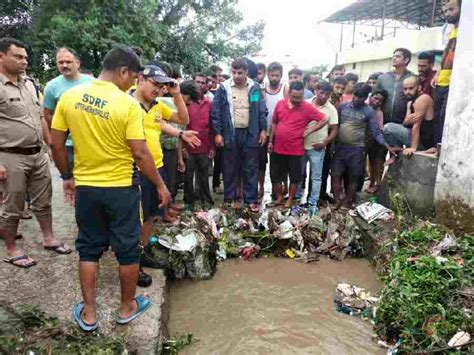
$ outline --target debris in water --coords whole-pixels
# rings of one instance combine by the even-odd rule
[[[372,318],[376,305],[379,300],[379,298],[371,296],[371,294],[363,288],[345,283],[339,283],[337,286],[334,301],[336,305],[336,310],[339,312],[352,315],[360,315],[365,318]]]

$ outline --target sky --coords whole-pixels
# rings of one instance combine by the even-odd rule
[[[336,53],[339,47],[340,26],[336,24],[319,24],[317,23],[340,9],[354,2],[353,0],[239,0],[237,5],[244,15],[244,24],[249,24],[263,19],[266,24],[262,45],[261,56],[252,58],[253,60],[267,64],[273,61],[279,61],[286,67],[297,67],[303,69],[308,69],[314,66],[322,64],[334,65]]]

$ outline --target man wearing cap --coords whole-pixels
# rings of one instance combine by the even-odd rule
[[[178,124],[185,125],[189,123],[189,117],[187,109],[182,97],[179,86],[175,80],[168,77],[164,71],[159,67],[154,65],[147,65],[139,76],[136,90],[132,91],[131,95],[139,102],[144,114],[144,127],[147,145],[153,157],[156,169],[163,167],[163,153],[160,141],[161,132],[174,137],[179,137],[192,146],[199,145],[199,140],[196,136],[197,132],[189,131],[182,131],[165,122],[166,121],[173,122]],[[153,233],[153,218],[163,213],[158,209],[159,201],[159,197],[153,184],[146,176],[139,172],[143,217],[144,221],[141,238],[142,244],[145,248],[141,256],[141,265],[151,267],[160,267],[146,247],[148,243],[148,239]],[[168,93],[172,95],[174,104],[177,109],[177,113],[166,105],[156,99],[165,85]],[[167,177],[163,177],[165,181]]]
[[[364,83],[358,83],[355,87],[352,101],[343,103],[338,107],[339,125],[335,154],[332,160],[331,169],[331,178],[333,191],[336,199],[336,209],[341,207],[350,208],[356,193],[359,179],[363,175],[363,171],[365,164],[365,156],[366,132],[368,128],[378,144],[384,145],[390,152],[395,151],[385,141],[382,132],[377,124],[375,111],[369,106],[365,102],[372,89],[370,86]],[[343,199],[342,191],[342,179],[345,173],[348,175],[349,181],[345,188],[345,195]]]
[[[96,296],[98,263],[104,251],[112,248],[119,264],[119,273],[121,288],[121,305],[116,320],[117,324],[127,324],[151,307],[151,298],[144,295],[135,297],[139,268],[139,242],[141,226],[140,211],[140,192],[133,180],[134,164],[156,187],[162,206],[170,202],[170,194],[158,172],[145,140],[142,110],[137,102],[125,92],[132,86],[142,68],[138,56],[130,47],[118,46],[108,52],[103,61],[101,75],[89,84],[79,85],[67,91],[61,96],[53,117],[51,138],[53,157],[63,179],[63,188],[68,199],[75,204],[75,212],[78,229],[76,248],[79,254],[79,272],[83,301],[73,306],[73,319],[84,332],[98,329]],[[74,167],[73,175],[69,170],[65,143],[68,130],[75,144]]]
[[[32,82],[23,78],[28,62],[28,57],[25,44],[15,39],[3,37],[0,41],[0,191],[3,195],[0,211],[0,235],[5,239],[6,256],[3,260],[15,266],[25,268],[30,267],[36,264],[35,260],[18,250],[15,242],[19,221],[24,209],[25,195],[28,191],[31,199],[31,208],[40,225],[42,231],[44,248],[62,254],[70,253],[71,249],[67,246],[58,242],[53,233],[51,204],[52,190],[50,169],[44,142],[45,124],[36,90]]]

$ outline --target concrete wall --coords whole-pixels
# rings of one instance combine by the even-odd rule
[[[474,149],[474,41],[472,31],[472,25],[474,21],[474,1],[463,1],[462,6],[461,19],[451,82],[443,135],[442,147],[436,182],[435,195],[437,216],[441,222],[453,227],[474,234],[474,160],[472,156]]]

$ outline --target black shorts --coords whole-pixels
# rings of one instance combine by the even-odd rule
[[[285,155],[274,153],[272,153],[270,157],[270,171],[271,179],[272,183],[281,183],[287,180],[287,176],[289,175],[291,185],[299,183],[303,180],[303,176],[302,172],[303,168],[303,156]]]
[[[100,187],[78,186],[76,190],[76,199],[75,214],[78,227],[78,235],[75,245],[80,257],[80,261],[86,261],[97,262],[103,253],[112,247],[120,265],[131,265],[139,262],[139,239],[141,230],[140,209],[140,192],[138,186],[124,187]]]
[[[145,222],[154,217],[159,216],[163,216],[163,210],[158,208],[160,202],[157,190],[155,185],[149,180],[139,171],[139,176],[141,195],[141,206],[143,214],[143,219]],[[165,174],[163,174],[164,170],[160,169],[160,174],[165,181]]]
[[[266,170],[266,166],[268,162],[268,142],[267,142],[262,146],[260,146],[259,151],[259,171],[261,172],[265,172]]]
[[[353,179],[362,176],[364,171],[365,163],[365,147],[341,146],[336,146],[335,154],[332,160],[331,165],[331,175],[336,176],[343,176],[346,172],[349,177]]]

